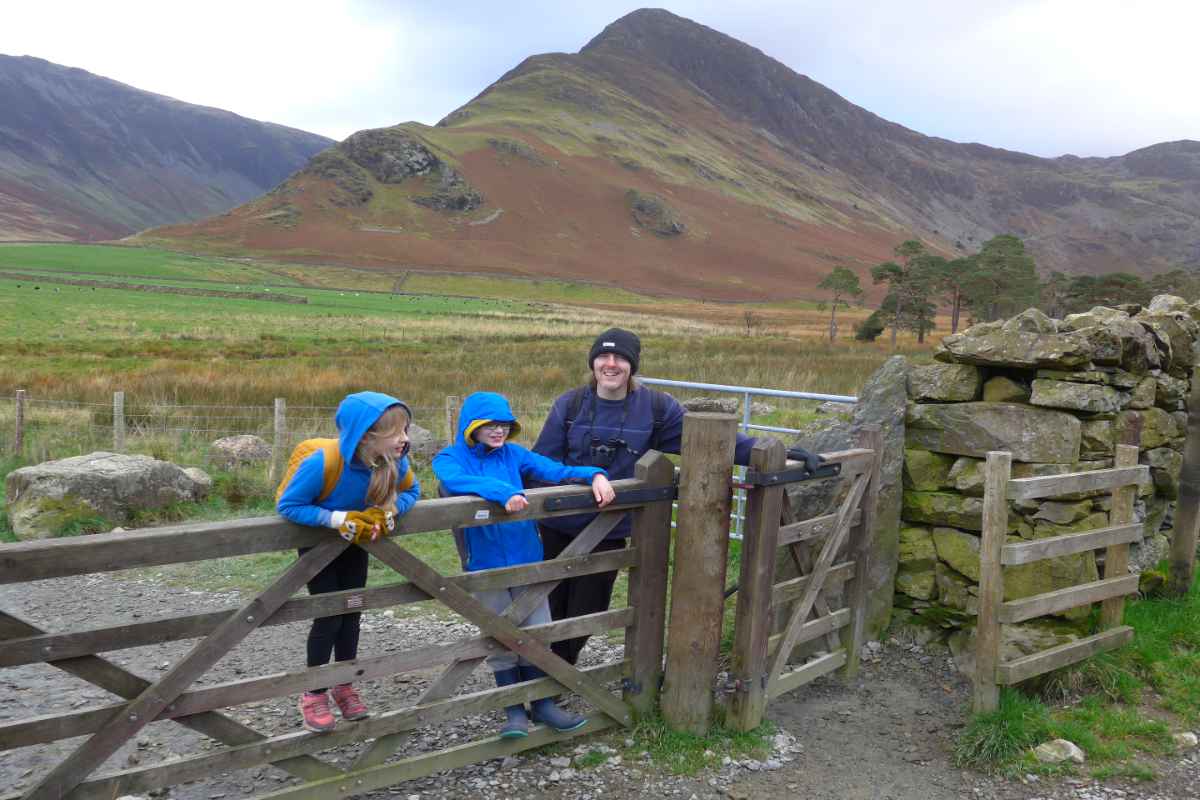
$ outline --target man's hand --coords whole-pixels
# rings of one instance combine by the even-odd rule
[[[792,460],[803,462],[805,471],[810,475],[814,474],[824,461],[820,455],[812,453],[800,447],[793,447],[787,450],[787,457]]]
[[[529,503],[526,497],[521,494],[514,494],[505,504],[505,510],[510,513],[516,513],[524,510],[528,507]]]
[[[592,480],[592,484],[593,495],[598,507],[604,507],[611,503],[615,498],[615,491],[607,477],[602,473],[596,473]]]

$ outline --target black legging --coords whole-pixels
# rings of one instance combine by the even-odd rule
[[[339,615],[314,619],[307,640],[307,667],[323,666],[328,663],[332,654],[338,662],[357,658],[361,612],[353,612]],[[309,594],[314,595],[349,589],[362,588],[366,584],[369,558],[368,553],[360,547],[349,546],[307,583]],[[312,548],[301,548],[298,553],[302,556]],[[314,692],[325,692],[326,688],[310,690]]]
[[[548,599],[552,620],[559,620],[608,610],[617,574],[616,570],[564,579],[550,594]],[[573,540],[572,536],[565,535],[547,526],[538,524],[546,560],[556,558]],[[554,642],[550,648],[568,663],[575,664],[589,637],[584,636]],[[600,552],[623,549],[627,546],[627,538],[615,539],[603,539],[592,552]]]

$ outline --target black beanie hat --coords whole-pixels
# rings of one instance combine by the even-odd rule
[[[638,372],[641,345],[639,337],[633,332],[619,328],[610,328],[599,335],[593,343],[588,356],[588,369],[593,370],[596,357],[604,353],[615,353],[622,356],[628,360],[631,366],[631,374]]]

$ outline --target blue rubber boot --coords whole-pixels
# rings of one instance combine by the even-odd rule
[[[505,708],[507,720],[500,732],[500,738],[505,739],[514,739],[523,738],[528,735],[529,721],[524,704],[516,704]],[[514,667],[506,670],[493,672],[497,686],[502,687],[512,685],[522,681],[519,669]]]
[[[547,697],[536,700],[531,703],[533,721],[543,723],[560,733],[575,731],[587,724],[587,718],[561,709],[552,698]],[[523,680],[528,681],[546,677],[546,673],[536,666],[530,665],[520,665],[519,669]]]

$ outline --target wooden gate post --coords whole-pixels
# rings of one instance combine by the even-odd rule
[[[707,734],[713,699],[713,685],[717,670],[724,604],[724,592],[731,505],[731,480],[737,420],[732,414],[688,413],[684,420],[681,453],[682,457],[675,553],[662,706],[663,717],[670,727],[698,735]]]
[[[860,521],[849,533],[848,556],[855,561],[855,573],[853,581],[848,588],[847,602],[851,615],[851,624],[841,630],[842,644],[848,654],[844,675],[847,680],[855,678],[859,670],[861,652],[866,630],[866,618],[869,602],[870,574],[873,549],[876,510],[881,481],[883,439],[881,427],[875,423],[863,427],[856,436],[856,447],[874,450],[867,484],[860,503]]]
[[[26,396],[25,390],[21,389],[17,389],[15,393],[15,403],[14,418],[15,422],[14,437],[14,454],[19,458],[22,454],[23,449],[24,419],[24,415]]]
[[[1134,483],[1113,489],[1110,519],[1110,525],[1115,526],[1132,523],[1134,518],[1134,504],[1138,487]],[[1128,574],[1129,544],[1124,542],[1108,546],[1105,551],[1105,578],[1117,578]],[[1123,595],[1102,601],[1100,628],[1106,630],[1120,625],[1123,617],[1125,599]],[[1115,448],[1114,468],[1137,466],[1139,449],[1136,444],[1118,444]]]
[[[771,607],[784,485],[770,487],[760,486],[751,491],[747,500],[743,534],[732,665],[730,670],[736,689],[730,701],[727,724],[736,730],[747,731],[757,727],[762,721],[767,699],[768,651],[772,613]],[[780,471],[786,466],[786,448],[776,438],[759,439],[752,451],[751,466],[759,472]]]
[[[113,395],[113,443],[114,451],[118,453],[124,452],[126,443],[125,412],[124,413],[125,397],[124,391],[116,391]]]
[[[457,431],[457,415],[460,400],[458,396],[449,395],[445,399],[445,420],[447,440],[447,446],[454,444]]]
[[[663,672],[662,664],[666,613],[666,597],[671,531],[672,502],[668,499],[657,503],[648,504],[632,512],[631,544],[636,554],[636,564],[629,570],[629,604],[636,609],[635,621],[626,630],[626,657],[632,661],[632,674],[624,693],[625,701],[641,714],[654,710]],[[635,468],[635,477],[657,487],[672,484],[674,476],[674,465],[665,455],[652,451],[642,456]]]
[[[273,438],[271,472],[268,480],[275,481],[282,477],[289,455],[285,446],[286,438],[286,398],[274,398]]]
[[[1174,597],[1184,597],[1190,589],[1194,575],[1198,528],[1200,524],[1200,367],[1192,373],[1192,384],[1187,406],[1188,415],[1185,447],[1175,519],[1175,531],[1171,546],[1168,594]]]
[[[976,631],[976,667],[973,709],[976,713],[995,711],[999,704],[999,688],[997,682],[997,670],[1000,656],[1001,634],[999,619],[1000,607],[1003,601],[1003,582],[1001,559],[1007,526],[1008,501],[1007,496],[1008,484],[1011,474],[1011,453],[991,450],[987,455],[984,474],[985,487],[980,555],[980,578],[979,609]]]

